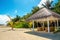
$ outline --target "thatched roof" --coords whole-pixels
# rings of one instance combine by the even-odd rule
[[[46,8],[43,8],[41,9],[37,12],[31,16],[26,20],[30,21],[28,20],[33,20],[37,19],[46,18],[50,16],[54,16],[55,17],[60,18],[60,15]]]

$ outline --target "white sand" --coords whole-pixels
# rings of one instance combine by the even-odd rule
[[[23,32],[30,31],[29,29],[15,29],[15,31],[9,30],[11,28],[0,28],[0,40],[50,40],[50,39],[38,36],[37,36],[30,34],[25,33]]]

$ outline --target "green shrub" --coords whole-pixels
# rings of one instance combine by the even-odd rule
[[[26,22],[21,22],[16,24],[13,26],[16,28],[28,28],[28,23]]]

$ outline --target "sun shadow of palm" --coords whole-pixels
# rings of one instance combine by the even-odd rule
[[[7,30],[1,31],[4,32],[10,31],[14,31],[16,30],[9,29]]]

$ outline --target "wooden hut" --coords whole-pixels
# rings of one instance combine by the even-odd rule
[[[37,12],[28,18],[27,21],[32,21],[33,23],[33,32],[34,30],[34,21],[39,22],[41,22],[43,24],[42,27],[44,30],[45,31],[47,31],[48,33],[53,29],[49,29],[53,27],[50,27],[50,23],[55,22],[54,26],[55,25],[53,28],[58,28],[58,20],[60,20],[60,15],[46,8],[43,8],[41,9]],[[45,21],[47,23],[47,27],[45,29],[44,27]]]

